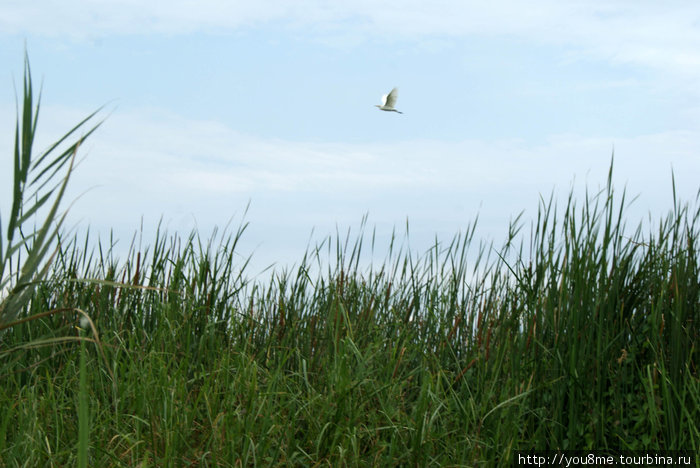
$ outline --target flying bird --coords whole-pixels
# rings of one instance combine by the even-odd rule
[[[394,107],[396,103],[398,95],[398,90],[395,86],[389,94],[382,96],[382,105],[374,105],[381,110],[386,111],[391,111],[396,112],[402,114],[403,112],[396,110]]]

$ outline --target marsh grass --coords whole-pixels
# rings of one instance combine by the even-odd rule
[[[86,124],[94,120],[99,110],[94,112],[77,124],[56,142],[37,155],[34,149],[40,106],[41,96],[36,96],[32,81],[29,60],[25,51],[24,72],[21,105],[16,109],[18,114],[14,134],[12,204],[5,232],[0,217],[0,328],[13,322],[31,297],[35,284],[45,276],[57,251],[54,244],[67,213],[60,213],[59,208],[75,162],[75,157],[80,146],[99,126],[101,122],[88,129]],[[82,135],[66,148],[69,138],[83,131]]]
[[[543,199],[531,227],[514,220],[502,248],[475,242],[476,222],[449,242],[415,254],[394,237],[388,246],[375,245],[375,236],[331,237],[310,249],[298,265],[273,272],[268,280],[247,280],[246,261],[235,252],[246,226],[202,240],[196,232],[183,238],[160,231],[145,249],[134,242],[124,259],[116,257],[113,240],[58,236],[55,220],[13,243],[14,253],[28,251],[39,242],[41,257],[26,255],[35,270],[17,268],[8,280],[14,288],[1,304],[0,386],[0,466],[489,466],[509,464],[516,449],[698,450],[700,411],[697,349],[700,288],[698,265],[698,213],[676,199],[668,214],[646,227],[626,228],[626,196],[612,190],[612,163],[606,187],[577,203],[572,195],[563,207]],[[362,262],[366,250],[387,252],[384,262]],[[11,216],[17,221],[30,211],[21,203]],[[27,125],[33,136],[37,119],[29,117]],[[55,239],[56,255],[45,256]],[[15,159],[29,169],[28,156]],[[75,147],[58,159],[67,162]]]
[[[698,311],[700,307],[697,246],[699,213],[679,203],[650,230],[624,228],[624,192],[618,199],[608,180],[608,187],[577,205],[572,196],[564,208],[543,201],[527,238],[518,225],[511,226],[509,239],[501,249],[474,244],[475,225],[446,245],[437,244],[422,256],[396,248],[392,240],[385,264],[364,266],[360,260],[366,238],[331,238],[309,251],[297,267],[274,273],[268,282],[247,281],[235,247],[244,230],[203,241],[194,233],[185,239],[160,233],[149,249],[132,248],[124,260],[115,259],[110,243],[88,250],[89,239],[64,241],[47,279],[38,285],[24,314],[61,311],[13,326],[3,338],[0,371],[3,411],[0,427],[1,459],[5,465],[67,465],[75,462],[82,388],[87,388],[90,426],[90,466],[280,466],[468,466],[509,462],[515,449],[697,449],[700,389],[697,372]],[[74,334],[78,308],[89,315],[99,331],[101,346],[68,341],[45,346],[23,347]],[[79,372],[84,355],[88,372]]]

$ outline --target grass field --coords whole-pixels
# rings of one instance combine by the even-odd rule
[[[700,319],[699,210],[679,201],[645,229],[626,226],[625,197],[609,184],[601,191],[560,206],[543,200],[533,226],[511,225],[506,245],[495,248],[474,238],[476,224],[449,243],[421,253],[400,250],[398,241],[387,246],[374,245],[370,235],[328,239],[287,270],[276,270],[267,281],[248,281],[244,262],[234,251],[246,227],[211,239],[160,234],[146,247],[117,260],[109,240],[91,240],[89,236],[55,239],[57,214],[26,236],[29,216],[58,203],[68,176],[28,164],[26,173],[37,175],[38,188],[53,187],[46,198],[21,197],[17,213],[3,229],[2,261],[6,293],[0,309],[0,465],[11,466],[495,466],[510,463],[516,450],[554,449],[683,450],[699,451],[700,383],[698,376],[698,332]],[[32,185],[20,168],[35,128],[26,111],[33,108],[28,68],[18,128],[15,186],[25,191]],[[68,169],[79,142],[43,164]],[[367,266],[360,260],[365,250],[387,251],[386,261]],[[52,185],[39,183],[54,176],[60,180]]]

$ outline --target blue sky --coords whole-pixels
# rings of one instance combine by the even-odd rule
[[[253,268],[298,262],[310,239],[357,227],[364,214],[383,240],[410,220],[412,249],[422,251],[437,239],[447,241],[479,216],[477,237],[499,241],[507,232],[509,220],[524,210],[525,222],[535,216],[540,194],[564,199],[572,187],[578,193],[604,185],[613,146],[615,150],[615,185],[637,196],[629,221],[664,215],[671,205],[671,168],[682,199],[693,200],[700,185],[700,7],[696,2],[606,1],[459,2],[379,1],[185,1],[155,2],[77,0],[61,3],[40,1],[4,1],[0,6],[0,80],[0,121],[6,137],[0,140],[0,171],[9,182],[15,102],[13,82],[20,83],[24,46],[28,49],[35,79],[44,79],[39,148],[46,145],[95,108],[107,102],[109,118],[88,145],[71,186],[70,198],[88,191],[71,206],[69,221],[81,233],[87,226],[103,235],[112,227],[124,245],[143,220],[146,244],[161,216],[168,229],[186,234],[195,224],[203,234],[233,218],[236,225],[249,201],[249,228],[241,248],[244,254],[255,250]],[[399,86],[398,114],[381,112],[372,106],[394,86]],[[8,213],[9,183],[0,198],[2,213]]]

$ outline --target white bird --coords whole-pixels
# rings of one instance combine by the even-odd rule
[[[398,90],[395,86],[390,93],[382,96],[382,105],[374,105],[381,110],[386,111],[391,111],[396,112],[402,114],[402,112],[395,109],[394,107],[396,103],[398,95]]]

